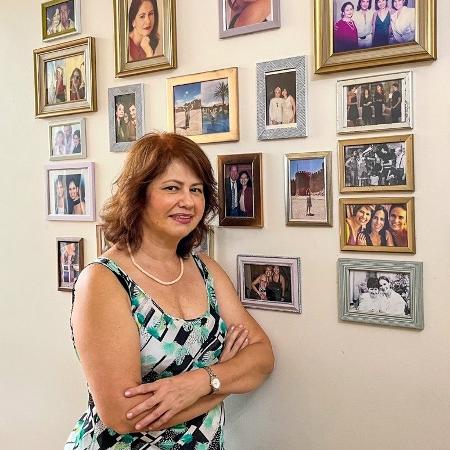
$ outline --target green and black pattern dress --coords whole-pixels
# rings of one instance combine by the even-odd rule
[[[132,279],[111,260],[107,258],[98,258],[94,263],[102,264],[113,272],[129,295],[133,316],[139,329],[142,382],[147,383],[217,363],[221,354],[227,326],[220,317],[212,279],[203,263],[197,256],[193,256],[205,282],[209,308],[201,317],[190,320],[179,319],[166,314]],[[181,424],[161,431],[140,433],[119,434],[104,425],[98,415],[91,394],[89,393],[88,409],[77,422],[63,450],[101,450],[105,449],[124,450],[154,450],[158,449],[169,450],[223,450],[223,435],[224,413],[223,404],[218,405],[207,413]],[[73,302],[76,296],[73,292]]]

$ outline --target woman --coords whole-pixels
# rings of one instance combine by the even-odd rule
[[[345,2],[341,8],[341,19],[336,22],[334,29],[334,52],[344,52],[358,49],[358,35],[356,25],[352,18],[354,11],[354,6],[352,2]]]
[[[55,91],[56,93],[56,101],[59,102],[66,102],[66,86],[64,83],[63,73],[64,73],[63,69],[61,66],[57,66],[56,71],[56,87]]]
[[[271,301],[284,301],[285,294],[286,282],[284,276],[280,272],[280,267],[276,265],[273,267],[271,280],[268,284],[267,289],[267,299]]]
[[[368,87],[363,88],[363,94],[360,99],[360,105],[362,108],[362,120],[364,125],[370,125],[372,120],[372,104],[373,106],[372,97],[370,91]]]
[[[66,154],[65,143],[65,138],[64,133],[62,130],[58,130],[55,137],[55,142],[53,146],[53,156],[59,156],[64,155]]]
[[[70,214],[78,215],[82,215],[86,214],[86,207],[85,203],[81,198],[79,186],[74,178],[70,178],[68,186],[68,191],[72,204]]]
[[[82,79],[82,73],[79,68],[75,68],[72,72],[70,79],[70,101],[82,100],[86,99],[85,98],[85,85]]]
[[[393,36],[395,43],[403,43],[410,42],[415,40],[415,8],[407,8],[408,0],[392,0],[392,6],[395,11],[391,16],[391,27]]]
[[[309,188],[307,188],[305,193],[306,197],[306,216],[312,216],[313,214],[312,212],[311,214],[312,204],[311,192]]]
[[[117,103],[116,108],[116,142],[128,142],[127,129],[125,122],[125,108],[123,104],[121,103]]]
[[[376,186],[381,185],[381,182],[383,170],[383,160],[382,160],[377,152],[375,152],[373,166],[370,175],[370,185]]]
[[[393,238],[388,229],[389,228],[388,213],[386,209],[381,205],[377,205],[372,216],[372,217],[365,230],[359,233],[357,237],[357,245],[368,246],[386,246],[390,247],[394,246]]]
[[[354,205],[352,209],[349,204],[346,209],[346,229],[347,245],[357,245],[357,238],[360,233],[364,231],[371,218],[373,209],[371,205]]]
[[[271,16],[271,0],[228,0],[228,4],[231,11],[231,17],[228,25],[228,29],[251,25],[266,22]]]
[[[129,61],[139,61],[145,59],[162,55],[162,41],[158,32],[159,16],[157,4],[157,0],[132,0],[128,15],[129,31]]]
[[[284,124],[295,123],[296,103],[292,95],[289,94],[285,87],[282,91],[282,96],[284,101],[282,105],[282,123]]]
[[[238,193],[238,197],[239,215],[245,217],[253,217],[253,196],[252,183],[248,172],[244,170],[239,173]]]
[[[260,300],[267,300],[267,289],[269,284],[272,280],[272,274],[273,274],[271,266],[266,266],[264,273],[260,275],[254,279],[251,285],[253,290],[258,296]]]
[[[359,154],[357,160],[357,170],[358,186],[363,186],[367,185],[368,175],[366,158],[365,154],[361,151],[359,151]]]
[[[67,202],[64,185],[63,176],[59,175],[56,180],[55,185],[55,195],[56,193],[55,202],[55,214],[67,214],[68,212]]]
[[[372,23],[374,11],[373,13],[372,8],[372,0],[358,0],[357,9],[353,16],[353,20],[355,24],[357,29],[358,39],[358,48],[370,48],[372,45]]]
[[[116,191],[104,207],[102,214],[105,239],[114,244],[104,255],[82,271],[76,284],[71,321],[75,345],[88,383],[90,394],[88,410],[78,422],[68,440],[65,450],[103,449],[119,447],[124,450],[137,448],[174,449],[189,443],[184,448],[202,447],[212,449],[223,449],[223,399],[230,394],[248,392],[261,384],[273,369],[273,355],[269,340],[261,328],[242,306],[230,280],[218,264],[204,254],[200,257],[190,255],[192,248],[200,243],[208,222],[217,210],[216,184],[209,160],[197,144],[184,136],[169,134],[149,134],[134,143],[121,174],[115,183]]]
[[[389,45],[389,37],[391,33],[391,18],[388,6],[388,0],[376,0],[375,5],[376,10],[373,17],[372,29],[373,37],[373,47],[384,46]]]
[[[376,85],[376,90],[374,96],[374,106],[375,124],[380,124],[384,123],[383,110],[383,105],[385,105],[386,100],[385,98],[384,89],[381,83]]]
[[[351,86],[348,91],[347,98],[347,120],[351,121],[351,126],[357,126],[358,124],[359,114],[357,94],[357,86]]]

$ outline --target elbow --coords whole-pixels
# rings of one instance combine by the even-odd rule
[[[106,427],[110,429],[119,434],[136,433],[138,431],[134,428],[134,424],[129,421],[125,418],[125,414],[123,414],[123,417],[119,416],[118,414],[101,412],[99,411],[98,413],[101,420]]]

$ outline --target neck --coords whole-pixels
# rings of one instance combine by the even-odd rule
[[[163,263],[172,263],[179,259],[176,252],[179,241],[178,239],[164,238],[152,234],[148,233],[143,233],[143,239],[140,248],[133,253],[139,257],[144,262],[150,263],[154,262]]]

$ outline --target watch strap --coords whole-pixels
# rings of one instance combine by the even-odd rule
[[[209,366],[206,366],[202,368],[204,368],[208,374],[210,379],[210,385],[211,389],[210,394],[217,392],[219,389],[214,387],[213,382],[214,379],[220,380],[219,379],[215,373]]]

